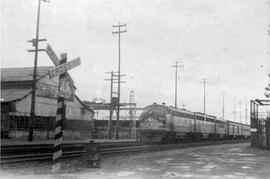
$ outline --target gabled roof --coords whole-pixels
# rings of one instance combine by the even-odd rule
[[[22,81],[32,81],[33,79],[33,67],[17,67],[15,68],[1,68],[1,82]],[[52,66],[47,66],[43,67],[38,67],[37,70],[37,79],[39,79],[48,73],[48,70],[54,67]]]

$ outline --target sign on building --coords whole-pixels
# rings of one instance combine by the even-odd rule
[[[39,82],[37,84],[37,96],[49,98],[57,99],[59,94],[59,96],[64,98],[67,100],[73,100],[73,98],[75,91],[71,88],[69,83],[67,81],[63,81],[60,86],[59,92],[58,90],[58,86],[53,85]]]

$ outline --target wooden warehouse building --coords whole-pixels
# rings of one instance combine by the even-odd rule
[[[33,71],[33,67],[23,67],[19,68],[1,68],[1,138],[5,137],[12,138],[27,138],[28,134],[32,91]],[[59,78],[57,77],[50,79],[48,75],[48,70],[53,67],[46,66],[48,67],[37,67],[37,82],[36,101],[34,125],[34,138],[54,138],[54,126],[56,113]],[[67,75],[66,81],[61,86],[60,93],[64,94],[70,98],[66,100],[66,113],[64,123],[64,129],[63,133],[64,139],[89,138],[92,136],[93,120],[94,111],[83,104],[79,97],[75,95],[76,88],[70,75]]]

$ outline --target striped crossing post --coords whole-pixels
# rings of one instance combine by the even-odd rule
[[[61,83],[65,80],[66,74],[67,73],[64,73],[59,76],[59,79],[58,94],[57,105],[57,109],[55,127],[55,135],[54,148],[53,159],[52,172],[57,172],[60,170],[61,166],[62,147],[63,131],[63,122],[65,118],[65,106],[64,97],[60,97],[59,94]],[[60,56],[60,65],[67,62],[67,53],[62,53]]]

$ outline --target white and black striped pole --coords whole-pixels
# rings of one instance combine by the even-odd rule
[[[63,131],[63,123],[65,116],[65,106],[64,97],[59,96],[60,92],[60,87],[62,82],[64,81],[66,77],[66,73],[64,73],[59,76],[59,79],[58,94],[57,105],[57,110],[55,124],[55,135],[54,148],[53,159],[52,172],[57,172],[60,170],[61,166],[62,147]],[[67,62],[67,53],[62,53],[60,56],[60,65]]]

